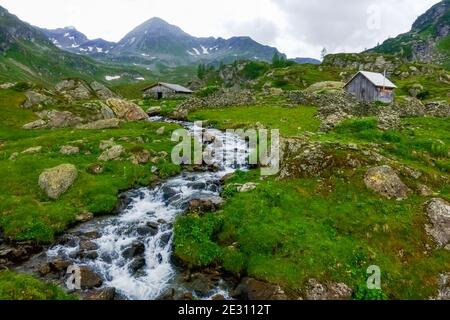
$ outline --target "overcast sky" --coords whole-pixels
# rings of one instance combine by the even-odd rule
[[[356,52],[372,47],[389,37],[408,31],[416,18],[440,0],[250,0],[64,0],[0,0],[0,4],[23,20],[40,27],[53,28],[68,26],[74,26],[90,38],[103,38],[110,41],[117,41],[139,24],[156,16],[180,27],[185,31],[195,36],[231,37],[247,35],[264,44],[275,46],[290,57],[320,57],[321,48],[326,47],[329,52]]]

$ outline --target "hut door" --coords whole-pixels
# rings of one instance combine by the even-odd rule
[[[163,93],[162,92],[158,92],[157,95],[157,99],[160,100],[163,98]]]

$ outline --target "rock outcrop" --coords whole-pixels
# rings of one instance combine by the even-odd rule
[[[308,282],[306,292],[306,299],[309,300],[351,300],[353,292],[351,288],[349,288],[346,284],[342,283],[331,283],[323,284],[314,279],[310,279]]]
[[[93,98],[93,94],[91,90],[85,82],[77,79],[68,79],[60,82],[55,86],[55,90],[59,93],[63,95],[67,100],[71,101],[84,100],[88,100]]]
[[[116,118],[111,118],[113,119],[108,119],[100,120],[85,124],[76,126],[78,129],[91,130],[97,130],[110,129],[117,128],[119,127],[121,122],[120,120]]]
[[[118,96],[108,88],[104,85],[96,81],[95,81],[91,83],[90,86],[95,93],[98,98],[104,100],[106,100],[112,98],[117,98]]]
[[[77,177],[78,173],[76,167],[70,164],[65,164],[49,169],[45,170],[39,177],[39,185],[42,190],[44,190],[48,197],[52,199],[57,199],[71,187]]]
[[[117,118],[129,121],[135,121],[147,119],[148,115],[143,111],[141,107],[129,101],[124,100],[115,98],[111,98],[106,101],[107,105],[112,109],[115,114]]]
[[[410,190],[402,181],[394,170],[389,166],[382,166],[369,169],[365,176],[364,180],[367,187],[372,190],[378,193],[384,197],[390,199],[395,199],[402,200],[407,198]]]
[[[429,201],[426,205],[426,210],[430,223],[426,227],[427,233],[431,235],[439,246],[450,250],[450,204],[446,201],[442,199],[436,198]]]
[[[251,278],[244,278],[237,288],[232,292],[232,296],[237,299],[246,300],[256,301],[261,300],[287,300],[287,296],[280,286],[264,282]]]

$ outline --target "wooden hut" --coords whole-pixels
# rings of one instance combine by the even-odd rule
[[[345,90],[353,95],[360,101],[364,101],[369,102],[378,101],[386,103],[391,103],[394,99],[394,89],[398,87],[393,83],[381,73],[377,73],[365,71],[359,71],[344,87]]]
[[[160,82],[159,82],[143,89],[144,97],[149,98],[157,98],[155,99],[169,98],[182,96],[191,95],[193,91],[180,85]]]

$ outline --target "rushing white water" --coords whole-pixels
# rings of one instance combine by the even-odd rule
[[[152,189],[144,188],[131,192],[131,200],[127,207],[119,216],[91,222],[82,226],[83,230],[94,230],[99,233],[99,238],[92,240],[97,246],[95,258],[81,257],[75,254],[80,250],[80,240],[74,245],[58,245],[50,249],[47,254],[50,258],[61,257],[70,257],[77,265],[86,265],[103,276],[104,280],[103,287],[114,287],[124,297],[128,299],[147,300],[156,299],[161,296],[174,281],[176,274],[176,270],[171,260],[173,235],[173,225],[177,217],[186,211],[190,201],[194,199],[217,199],[220,194],[220,180],[226,175],[238,169],[245,170],[247,157],[249,153],[246,142],[236,135],[226,137],[221,131],[207,129],[207,135],[215,137],[215,142],[219,141],[219,148],[215,147],[216,154],[224,154],[225,158],[218,160],[217,167],[220,169],[216,172],[207,172],[185,173],[171,179]],[[226,295],[221,288],[217,288],[211,292],[210,296],[219,293]],[[180,123],[190,130],[197,129],[190,123]],[[207,148],[214,147],[210,144]],[[206,299],[209,297],[197,297]]]

